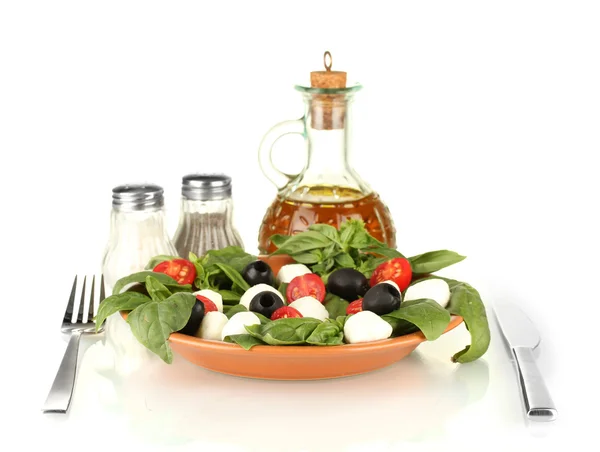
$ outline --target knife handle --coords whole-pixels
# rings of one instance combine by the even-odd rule
[[[547,388],[536,364],[532,349],[527,347],[515,347],[512,349],[516,364],[519,380],[528,419],[536,421],[553,421],[556,417],[557,411]]]

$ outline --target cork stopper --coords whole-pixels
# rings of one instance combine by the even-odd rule
[[[322,130],[340,129],[344,127],[344,121],[346,109],[345,102],[345,96],[342,94],[314,94],[311,106],[311,127],[315,129]],[[332,57],[330,51],[325,51],[323,59],[325,70],[317,71],[312,71],[310,74],[311,87],[322,89],[341,89],[346,88],[347,73],[343,71],[332,71]]]
[[[330,52],[326,51],[324,54],[324,60],[325,71],[312,71],[310,77],[311,83],[311,87],[316,88],[346,88],[346,79],[347,73],[343,71],[331,71],[332,63],[332,57]]]

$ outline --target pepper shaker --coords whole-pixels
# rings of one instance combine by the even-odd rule
[[[229,246],[238,246],[243,248],[243,242],[233,223],[232,181],[229,176],[222,174],[190,174],[182,177],[181,204],[181,209],[179,221],[173,240],[177,253],[184,258],[188,258],[190,252],[200,256],[213,249],[220,249]]]

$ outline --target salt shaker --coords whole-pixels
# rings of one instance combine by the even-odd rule
[[[166,229],[163,189],[158,185],[124,185],[113,188],[112,194],[112,207],[109,238],[102,264],[107,296],[112,294],[114,284],[121,278],[144,269],[151,258],[157,255],[176,255],[177,253]],[[134,337],[129,326],[118,312],[107,318],[105,326],[105,341],[106,351],[110,351],[114,360],[114,368],[118,375],[128,375],[136,371],[147,362],[154,362],[158,359]]]
[[[163,189],[156,185],[124,185],[113,188],[110,234],[103,261],[103,272],[107,289],[111,288],[117,280],[132,273],[144,270],[146,265],[153,256],[160,255],[176,255],[177,252],[167,232],[165,218]]]
[[[243,248],[243,242],[233,223],[232,181],[230,177],[222,174],[190,174],[182,177],[181,208],[179,222],[173,240],[178,255],[184,258],[188,257],[190,251],[199,256],[204,255],[208,250],[224,248],[228,246],[238,246]]]

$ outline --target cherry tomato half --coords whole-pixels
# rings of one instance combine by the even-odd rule
[[[282,318],[303,318],[302,314],[294,308],[289,306],[283,306],[274,311],[271,316],[271,320],[276,320]]]
[[[411,281],[412,275],[412,271],[410,263],[406,258],[395,258],[381,264],[376,268],[371,277],[370,282],[371,287],[386,280],[394,281],[399,287],[401,291],[406,290]]]
[[[300,298],[307,296],[311,296],[322,302],[324,301],[326,293],[326,288],[321,278],[316,274],[311,273],[306,275],[297,276],[291,280],[286,289],[287,302],[290,303]]]
[[[355,314],[362,311],[362,307],[363,299],[361,298],[350,303],[347,308],[346,310],[346,314],[349,315]]]
[[[154,267],[153,271],[166,274],[176,280],[178,284],[184,285],[193,283],[197,274],[195,267],[192,262],[184,259],[172,259],[174,260],[164,261]]]

